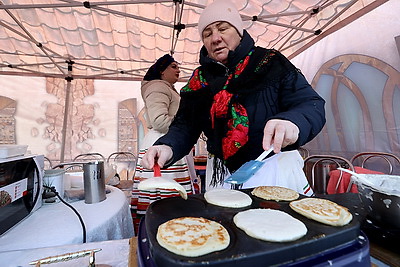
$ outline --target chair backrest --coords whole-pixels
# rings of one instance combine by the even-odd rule
[[[101,160],[105,162],[107,162],[106,161],[105,157],[102,154],[94,152],[92,153],[85,153],[77,155],[73,160],[73,162],[80,161],[80,162],[84,162],[96,160]]]
[[[74,171],[82,171],[83,169],[83,163],[92,161],[97,160],[105,162],[106,160],[104,156],[102,154],[94,152],[95,153],[85,153],[77,155],[71,162],[67,162],[61,163],[53,167],[53,169],[59,168],[63,168],[67,170]]]
[[[118,174],[122,180],[128,180],[133,179],[136,167],[136,165],[137,157],[132,152],[128,152],[118,151],[120,152],[115,152],[109,155],[107,159],[107,163],[114,166]]]
[[[396,170],[400,171],[400,158],[393,154],[385,152],[362,152],[353,156],[350,161],[354,166],[358,166],[369,169],[382,172],[388,174],[392,174]]]
[[[48,157],[44,156],[44,169],[52,169],[52,167],[53,169],[52,162]]]
[[[298,150],[302,158],[305,159],[309,157],[310,155],[310,154],[309,150],[303,147],[300,147],[296,150]]]
[[[351,169],[354,172],[354,168],[351,162],[345,158],[340,156],[330,155],[311,155],[304,160],[304,171],[309,183],[313,190],[315,194],[327,194],[327,188],[330,176],[329,177],[329,172],[338,168],[339,167]],[[335,188],[337,189],[341,181],[343,173],[341,172]]]
[[[113,161],[129,161],[136,160],[136,156],[131,152],[126,152],[118,151],[120,152],[115,152],[110,154],[107,159],[108,164],[109,163]]]

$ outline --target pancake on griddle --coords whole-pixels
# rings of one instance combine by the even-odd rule
[[[284,201],[291,201],[295,200],[299,198],[299,193],[291,189],[283,187],[275,186],[259,186],[255,188],[254,188],[251,194],[263,199],[267,200]]]
[[[293,210],[306,217],[325,224],[335,226],[342,226],[348,224],[352,219],[352,215],[346,207],[341,206],[336,203],[326,199],[316,198],[306,198],[298,200],[288,203]]]
[[[269,209],[248,209],[250,210],[243,211],[236,214],[233,219],[236,226],[246,232],[250,236],[257,239],[273,242],[287,242],[296,240],[306,235],[307,229],[304,223],[285,212],[279,210]]]
[[[209,191],[207,191],[204,195],[205,200],[209,203],[215,205],[224,207],[237,208],[245,207],[251,205],[252,201],[251,197],[245,193],[237,190],[236,190],[220,188],[218,189],[213,189]]]
[[[170,220],[162,224],[158,228],[157,235],[156,237],[159,244],[170,252],[187,257],[195,257],[222,250],[228,246],[230,241],[230,237],[227,230],[220,224],[214,221],[199,217],[182,217]]]

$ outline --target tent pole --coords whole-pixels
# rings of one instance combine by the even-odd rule
[[[64,77],[67,82],[65,100],[64,114],[62,130],[62,138],[60,156],[60,163],[64,163],[65,155],[66,138],[67,134],[67,130],[69,113],[70,100],[71,90],[71,81],[73,80],[72,73],[72,66],[75,62],[71,60],[69,60],[68,62],[67,60],[68,66],[68,77]]]
[[[66,141],[67,131],[68,118],[69,110],[70,95],[71,87],[71,81],[72,81],[71,77],[67,77],[66,79],[67,83],[66,89],[64,113],[62,131],[62,139],[61,146],[60,159],[60,163],[64,163],[64,158]]]

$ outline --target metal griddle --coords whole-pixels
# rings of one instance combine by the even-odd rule
[[[317,254],[330,252],[356,243],[360,233],[360,225],[353,212],[353,219],[348,225],[341,227],[328,226],[306,218],[291,209],[288,202],[267,201],[251,195],[251,189],[240,190],[250,195],[253,200],[252,206],[237,209],[221,207],[207,203],[203,194],[191,195],[187,200],[177,197],[164,199],[154,202],[149,206],[145,218],[145,225],[147,233],[151,256],[158,267],[193,266],[226,266],[234,263],[234,267],[239,266],[248,267],[250,263],[256,266],[265,266],[287,264],[303,260]],[[159,225],[169,220],[185,216],[202,217],[219,222],[228,230],[231,239],[228,247],[224,250],[197,257],[186,257],[177,255],[161,247],[156,240],[156,234]],[[282,210],[305,223],[308,231],[305,236],[295,241],[280,243],[263,241],[250,237],[243,231],[236,227],[233,221],[233,216],[238,212],[256,208],[268,208]]]

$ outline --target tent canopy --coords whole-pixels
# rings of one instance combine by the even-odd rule
[[[0,74],[15,75],[28,75],[76,79],[80,78],[99,79],[141,80],[150,65],[159,57],[167,53],[173,54],[176,60],[181,63],[181,79],[187,80],[198,63],[198,53],[202,45],[197,28],[198,18],[204,8],[212,0],[133,0],[119,1],[115,0],[95,1],[49,0],[0,0]],[[255,40],[257,45],[279,50],[288,57],[292,58],[316,42],[389,0],[269,0],[265,1],[255,0],[236,0],[235,3],[244,21],[245,28]]]

